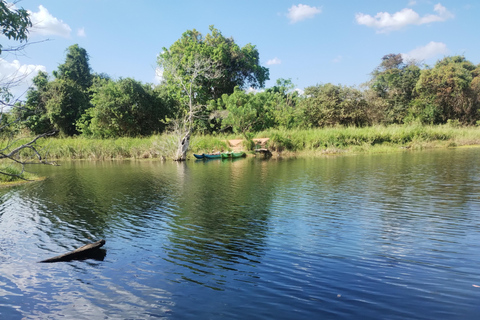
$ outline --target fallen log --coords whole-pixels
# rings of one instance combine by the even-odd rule
[[[38,262],[42,263],[63,262],[75,260],[79,260],[90,259],[90,258],[103,261],[106,254],[106,250],[100,248],[106,243],[103,239],[96,242],[85,245],[67,253],[44,260]]]

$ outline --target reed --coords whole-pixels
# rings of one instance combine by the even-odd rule
[[[284,154],[317,154],[346,153],[369,153],[386,152],[404,149],[416,149],[463,146],[468,145],[480,145],[480,127],[459,127],[446,124],[438,126],[406,125],[391,126],[355,127],[337,127],[318,129],[273,129],[255,133],[254,138],[270,138],[267,146],[271,151]],[[42,141],[41,151],[46,154],[49,160],[70,159],[107,160],[114,159],[144,159],[153,158],[170,159],[176,150],[178,138],[172,135],[163,134],[140,138],[95,139],[82,137],[53,138]],[[229,150],[227,140],[234,139],[242,139],[240,135],[192,135],[190,146],[190,153],[204,153],[213,151]]]
[[[387,150],[403,148],[410,149],[418,149],[434,147],[448,147],[480,144],[480,127],[453,127],[448,125],[436,126],[423,126],[417,125],[399,126],[377,126],[360,128],[356,127],[337,127],[321,129],[268,130],[257,134],[256,137],[266,137],[270,138],[268,146],[272,151],[283,152],[281,151],[300,152],[313,151],[326,153],[347,152],[382,152]]]

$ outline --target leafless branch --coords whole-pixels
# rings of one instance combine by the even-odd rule
[[[173,82],[181,87],[184,96],[188,99],[186,112],[181,119],[177,119],[176,127],[174,133],[178,138],[178,148],[176,153],[175,160],[185,160],[187,151],[189,147],[189,142],[190,136],[193,130],[193,120],[198,117],[199,112],[201,111],[202,105],[198,103],[197,98],[198,92],[201,85],[200,80],[203,79],[211,80],[216,79],[222,76],[222,70],[220,65],[212,60],[197,54],[180,68],[178,60],[163,59],[160,63],[164,77],[166,71]]]

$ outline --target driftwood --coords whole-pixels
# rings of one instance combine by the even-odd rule
[[[57,256],[44,260],[40,261],[40,263],[62,262],[75,260],[94,259],[98,260],[103,261],[106,254],[106,250],[100,248],[106,243],[103,239],[96,242],[85,245],[67,253]]]

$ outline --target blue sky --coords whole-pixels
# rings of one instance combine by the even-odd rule
[[[4,77],[14,70],[18,69],[31,71],[30,79],[38,70],[45,70],[50,74],[64,61],[66,48],[76,42],[89,53],[92,70],[99,73],[104,72],[115,78],[130,77],[146,83],[155,81],[156,56],[165,47],[169,47],[187,30],[195,28],[205,35],[210,25],[214,25],[227,37],[232,37],[239,46],[251,43],[257,46],[262,64],[270,69],[270,79],[266,87],[272,86],[278,78],[290,78],[299,89],[318,84],[327,83],[357,86],[369,80],[369,75],[381,61],[382,56],[391,53],[399,53],[431,65],[446,55],[463,55],[475,64],[480,64],[480,43],[478,33],[480,26],[480,0],[435,1],[419,0],[383,0],[303,1],[299,2],[282,0],[268,1],[187,0],[181,1],[139,0],[135,1],[91,0],[60,1],[56,0],[23,0],[16,4],[31,12],[34,27],[31,32],[30,41],[51,40],[28,46],[23,55],[2,54],[0,64],[0,75]]]

